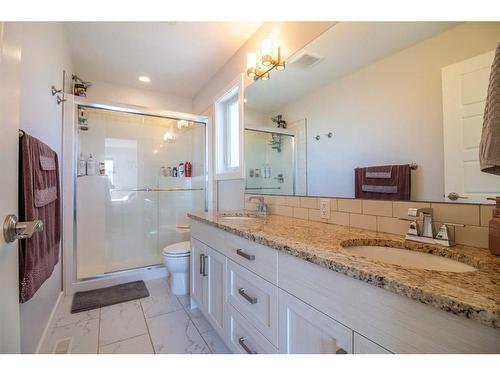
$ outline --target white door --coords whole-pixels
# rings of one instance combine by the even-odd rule
[[[17,190],[18,186],[18,140],[21,48],[22,27],[19,23],[7,22],[0,22],[0,156],[0,170],[2,174],[0,186],[0,218],[2,222],[8,214],[18,214]],[[0,240],[0,353],[20,353],[20,328],[18,278],[18,242],[6,243],[2,234]]]
[[[466,202],[486,202],[486,197],[500,195],[500,176],[481,172],[479,166],[479,145],[481,136],[485,103],[492,61],[495,53],[492,51],[446,67],[442,68],[443,112],[444,158],[445,194],[446,200],[456,200]]]
[[[279,292],[279,347],[280,353],[289,354],[347,354],[352,352],[353,331],[293,296],[281,290]]]
[[[226,257],[212,249],[208,248],[207,253],[208,257],[206,262],[207,272],[206,283],[207,281],[207,290],[206,307],[208,320],[221,336],[225,336],[225,286],[226,264]]]

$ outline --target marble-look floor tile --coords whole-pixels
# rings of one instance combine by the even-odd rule
[[[154,295],[140,300],[144,313],[145,317],[148,318],[163,314],[169,313],[175,311],[182,309],[182,306],[179,302],[177,298],[173,295],[163,294],[165,295]]]
[[[214,329],[206,332],[202,334],[202,336],[209,348],[212,353],[217,354],[231,354],[230,350],[227,347],[221,338]]]
[[[143,335],[99,347],[99,354],[155,354],[148,334]]]
[[[184,309],[190,309],[190,296],[188,295],[179,295],[181,296],[176,296],[178,300]]]
[[[57,307],[52,323],[54,327],[59,327],[70,324],[74,324],[85,321],[99,318],[99,309],[96,309],[74,314],[71,314],[71,308],[73,296],[64,296]]]
[[[199,332],[203,334],[204,333],[209,331],[213,329],[209,322],[208,321],[204,316],[199,309],[200,308],[190,309],[189,308],[185,310],[195,325]]]
[[[101,308],[101,319],[99,341],[99,345],[102,346],[118,341],[137,336],[147,333],[147,329],[144,317],[140,303],[138,300],[128,302],[114,305]]]
[[[146,286],[150,294],[150,296],[159,296],[169,294],[167,295],[172,295],[170,287],[168,283],[168,279],[165,277],[161,278],[155,279],[145,281]]]
[[[203,339],[184,310],[179,310],[168,314],[160,315],[147,319],[149,330],[153,344],[156,353],[169,354],[204,353],[210,353],[210,352]]]
[[[71,345],[69,349],[69,353],[74,354],[96,354],[98,349],[99,319],[93,319],[65,325],[61,327],[54,327],[47,332],[47,336],[44,345],[42,346],[41,353],[53,353],[55,344],[60,340],[71,338]]]

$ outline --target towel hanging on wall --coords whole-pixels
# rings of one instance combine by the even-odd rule
[[[497,46],[491,70],[487,97],[485,106],[482,133],[479,150],[480,171],[497,175],[500,175],[500,42]]]
[[[57,153],[41,141],[25,133],[20,139],[19,166],[19,215],[21,221],[43,220],[45,230],[34,234],[31,238],[19,241],[19,272],[20,286],[19,290],[21,303],[27,302],[50,276],[59,259],[60,227],[60,199],[58,161]]]

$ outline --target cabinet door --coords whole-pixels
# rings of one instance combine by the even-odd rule
[[[207,252],[208,258],[205,259],[206,275],[207,290],[206,307],[207,317],[214,328],[218,331],[219,335],[224,336],[225,334],[225,289],[226,267],[226,257],[210,248],[207,248]]]
[[[341,354],[352,353],[353,331],[284,291],[279,290],[279,337],[280,341],[279,346],[280,353],[295,354]]]
[[[362,336],[355,332],[354,333],[354,353],[357,354],[392,354],[391,352],[382,347],[370,340]]]
[[[207,256],[207,246],[193,238],[191,240],[191,268],[190,272],[191,296],[197,303],[200,310],[205,311],[206,309],[206,284],[204,274],[206,274],[206,265],[205,256]]]

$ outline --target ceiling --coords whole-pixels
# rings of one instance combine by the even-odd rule
[[[272,72],[270,81],[257,81],[245,89],[245,95],[247,102],[247,107],[265,114],[269,114],[291,101],[305,95],[313,90],[350,74],[374,62],[457,25],[452,22],[339,22],[287,60],[287,67],[284,71]],[[300,56],[302,52],[322,56],[321,60],[315,64],[305,68],[293,63],[295,57]]]
[[[171,94],[192,98],[262,24],[258,22],[66,22],[65,26],[71,50],[74,70],[83,79],[91,81],[101,81],[143,89],[159,91],[165,94]],[[139,82],[138,77],[143,75],[152,78],[150,83]]]

